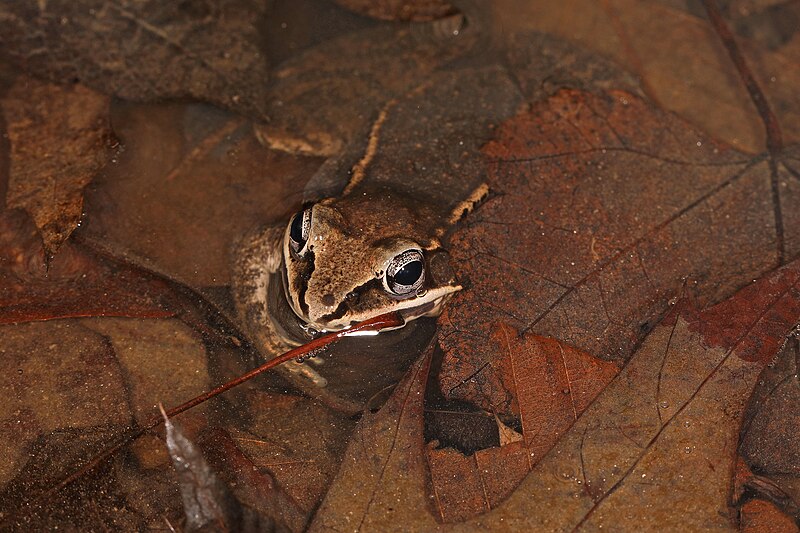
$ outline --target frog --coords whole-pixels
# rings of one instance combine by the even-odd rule
[[[449,262],[449,255],[430,223],[435,218],[435,207],[402,191],[384,186],[359,189],[358,193],[326,198],[304,206],[283,224],[263,226],[243,239],[237,249],[234,279],[235,299],[242,323],[263,357],[270,358],[324,333],[347,329],[357,323],[379,315],[395,311],[408,323],[419,318],[438,316],[449,299],[463,287],[456,280]],[[293,378],[302,378],[317,387],[326,387],[327,381],[313,365],[319,365],[324,359],[311,358],[303,362],[291,362],[285,366]]]
[[[490,196],[484,162],[479,149],[490,137],[494,123],[518,110],[522,101],[515,82],[500,67],[484,66],[433,75],[399,97],[388,100],[365,128],[342,153],[325,161],[306,186],[302,205],[282,223],[262,226],[243,238],[235,251],[233,279],[234,298],[241,323],[263,358],[270,358],[326,332],[341,331],[358,322],[393,311],[400,313],[407,325],[425,317],[436,317],[464,286],[456,278],[446,246],[454,228]],[[281,373],[308,394],[325,389],[324,358],[315,357],[285,365]]]

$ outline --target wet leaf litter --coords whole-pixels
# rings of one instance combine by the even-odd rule
[[[669,6],[595,5],[553,32],[556,7],[547,5],[537,17],[508,19],[513,1],[486,12],[425,2],[402,14],[389,1],[370,17],[417,22],[379,22],[319,5],[344,31],[319,45],[296,28],[289,5],[274,8],[285,20],[264,21],[272,33],[292,29],[293,48],[273,53],[288,60],[273,66],[263,49],[246,61],[224,65],[203,56],[189,30],[207,28],[212,43],[253,42],[251,26],[232,38],[214,16],[239,12],[246,3],[227,2],[169,24],[126,7],[97,14],[99,22],[124,11],[144,40],[135,46],[154,64],[169,54],[220,81],[159,87],[142,66],[140,94],[121,93],[113,71],[97,74],[92,47],[64,69],[64,43],[44,41],[53,53],[24,63],[31,49],[4,35],[4,86],[12,96],[18,64],[53,83],[87,85],[90,91],[137,100],[185,95],[242,113],[232,116],[204,104],[111,102],[110,124],[122,150],[104,133],[72,147],[107,164],[79,171],[70,185],[72,213],[57,231],[66,237],[81,219],[76,236],[42,248],[44,226],[26,206],[3,212],[3,294],[5,386],[16,394],[3,415],[9,452],[1,511],[47,484],[48,467],[63,472],[136,421],[149,420],[159,400],[170,406],[185,400],[158,378],[168,372],[197,393],[247,368],[246,342],[226,320],[227,245],[251,223],[283,219],[300,204],[296,181],[307,181],[321,164],[347,170],[353,157],[348,147],[368,135],[373,115],[393,98],[403,102],[388,117],[375,164],[489,183],[490,197],[447,238],[457,272],[466,285],[439,320],[437,338],[393,392],[384,407],[351,421],[265,377],[210,407],[177,418],[241,507],[297,530],[339,528],[374,530],[401,523],[420,530],[523,526],[538,529],[701,527],[747,528],[796,522],[795,459],[780,450],[797,435],[792,421],[779,414],[795,407],[792,351],[796,286],[798,168],[791,117],[797,110],[787,89],[797,69],[771,67],[796,53],[791,31],[769,39],[771,10],[721,12],[737,32],[721,40],[719,22]],[[20,524],[102,524],[122,528],[181,526],[186,518],[162,438],[151,433],[74,488],[27,515]],[[676,100],[642,42],[635,25],[656,20],[670,28],[650,31],[670,36],[681,30],[708,37],[700,46],[721,51],[714,60],[718,98],[689,88]],[[730,51],[741,47],[768,111],[750,104],[754,88]],[[88,407],[74,422],[48,411],[53,398]],[[24,163],[17,134],[6,141],[4,170]],[[256,78],[274,81],[249,85],[234,71],[252,60],[265,65]],[[486,124],[470,122],[466,102],[492,106],[494,118]],[[65,37],[79,17],[47,5],[42,28],[62,15]],[[485,431],[467,447],[463,420],[479,421]],[[674,495],[704,471],[702,494]],[[587,44],[588,29],[600,26],[614,37]],[[35,191],[26,195],[60,215],[59,204]],[[668,59],[697,72],[678,46]],[[427,103],[430,122],[419,121],[412,108]],[[47,368],[55,356],[63,360],[55,379]],[[475,96],[489,81],[504,90]],[[449,40],[442,28],[457,28],[463,40]],[[462,145],[467,159],[454,150],[442,164],[436,157]],[[6,178],[6,199],[21,189]],[[633,408],[635,424],[618,421]],[[11,117],[4,102],[5,127],[12,132]],[[214,201],[186,190],[204,188]],[[389,81],[382,65],[398,69]],[[674,514],[669,503],[692,511]],[[417,75],[434,80],[423,88]]]

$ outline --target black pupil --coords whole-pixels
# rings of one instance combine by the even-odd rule
[[[422,261],[416,260],[406,264],[394,274],[394,281],[399,284],[409,286],[417,282],[422,274],[423,268]]]
[[[303,237],[303,220],[304,218],[303,213],[299,213],[294,216],[291,223],[290,234],[290,238],[294,241],[302,246],[306,240]]]

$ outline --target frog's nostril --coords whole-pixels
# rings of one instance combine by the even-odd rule
[[[335,298],[333,294],[329,293],[324,295],[321,299],[323,305],[328,306],[333,306],[335,302]]]

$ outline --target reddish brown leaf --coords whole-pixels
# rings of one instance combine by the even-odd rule
[[[499,412],[513,412],[502,378],[484,363],[496,360],[496,346],[487,338],[499,320],[524,333],[529,331],[553,336],[582,350],[609,359],[624,360],[676,294],[689,289],[702,303],[715,301],[774,266],[779,255],[768,164],[736,152],[691,129],[685,122],[649,106],[645,101],[622,91],[599,95],[576,91],[564,91],[504,124],[484,151],[490,162],[490,186],[496,194],[455,234],[451,247],[460,277],[471,282],[471,289],[456,296],[442,317],[442,345],[446,353],[440,382],[446,396],[473,401]],[[684,288],[686,277],[697,281]],[[789,203],[791,192],[781,200]]]
[[[543,530],[664,528],[678,530],[701,530],[713,527],[731,528],[728,506],[740,428],[745,405],[765,364],[763,358],[753,360],[747,339],[756,338],[771,344],[774,338],[786,338],[800,318],[800,262],[796,262],[760,280],[723,303],[698,313],[674,311],[675,316],[656,327],[617,377],[503,504],[483,517],[449,527],[450,531]],[[372,504],[353,507],[348,523],[371,524],[398,500],[413,508],[402,512],[405,530],[433,530],[437,527],[426,505],[415,494],[424,487],[424,470],[414,458],[421,449],[408,446],[421,436],[421,423],[410,418],[401,425],[396,417],[387,432],[403,436],[403,446],[390,439],[374,452],[382,457],[380,465],[406,465],[402,483],[393,483],[391,479],[354,477],[357,463],[350,463],[356,448],[350,447],[347,460],[331,493],[348,494],[354,502],[364,498]],[[332,525],[345,508],[322,508],[314,526]],[[712,339],[738,328],[724,347],[711,345],[704,332]],[[755,292],[764,295],[753,302]]]
[[[172,291],[163,281],[122,265],[107,263],[71,244],[67,244],[52,261],[48,270],[44,266],[44,252],[39,239],[28,218],[19,212],[7,211],[0,215],[0,301],[0,323],[11,323],[71,317],[106,316],[167,317],[176,314],[175,307],[169,303]]]
[[[784,514],[772,503],[762,500],[757,499],[749,501],[742,507],[740,519],[741,520],[740,529],[743,533],[797,533],[800,529],[795,522]]]
[[[83,205],[83,190],[109,158],[110,127],[108,122],[109,98],[79,85],[64,86],[45,83],[20,75],[1,101],[11,147],[10,160],[10,174],[6,202],[8,208],[23,208],[30,214],[41,234],[48,257],[52,255],[80,223]]]
[[[492,334],[491,339],[500,355],[491,365],[497,369],[505,388],[513,397],[512,410],[521,420],[525,448],[504,446],[482,450],[470,459],[452,450],[428,450],[429,468],[441,518],[445,521],[456,521],[485,512],[507,497],[532,466],[545,456],[550,449],[620,370],[612,363],[603,361],[553,339],[529,334],[521,337],[511,327],[501,323]],[[456,481],[451,477],[454,470],[465,472],[457,478],[472,476],[477,480],[471,483]]]
[[[475,515],[486,512],[490,509],[486,503],[485,493],[480,471],[475,461],[475,455],[468,457],[453,449],[433,449],[429,444],[427,455],[437,512],[443,521],[460,521]]]

